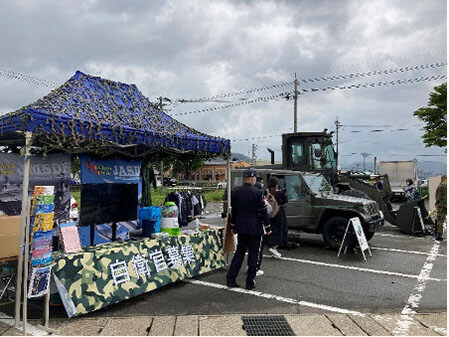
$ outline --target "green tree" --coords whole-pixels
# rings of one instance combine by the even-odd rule
[[[434,146],[443,147],[447,147],[447,123],[446,119],[447,115],[447,83],[434,87],[435,92],[430,93],[429,103],[428,103],[427,107],[422,107],[412,113],[427,124],[424,127],[425,132],[422,137],[426,147]]]
[[[191,172],[197,170],[203,166],[204,166],[205,162],[202,157],[200,158],[192,156],[187,156],[189,157],[178,158],[174,158],[173,162],[172,160],[173,168],[174,172],[182,172],[186,174],[187,179],[191,179]]]
[[[77,155],[73,155],[71,158],[71,171],[72,175],[78,174],[81,175],[80,170],[80,159]]]

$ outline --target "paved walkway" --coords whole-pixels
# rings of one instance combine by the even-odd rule
[[[54,319],[50,321],[50,327],[55,329],[61,335],[101,336],[116,335],[159,336],[164,335],[187,336],[246,336],[245,330],[243,330],[242,315],[219,315],[213,316],[192,315],[188,316],[142,316],[131,318],[92,318]],[[297,336],[345,336],[349,335],[362,336],[372,335],[385,336],[392,335],[397,323],[400,319],[400,314],[367,314],[360,316],[341,314],[320,314],[306,315],[302,314],[292,315],[284,315]],[[447,313],[415,314],[407,335],[434,336],[440,336],[447,335]],[[0,324],[0,335],[22,335],[22,332],[10,326],[3,320]],[[36,335],[40,333],[34,329],[29,331]],[[34,325],[39,324],[36,320],[29,322]]]

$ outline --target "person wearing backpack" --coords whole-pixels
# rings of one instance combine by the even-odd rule
[[[275,177],[271,177],[268,184],[268,191],[267,200],[272,207],[272,211],[269,215],[272,232],[270,236],[266,238],[266,242],[269,248],[268,250],[272,253],[273,257],[278,258],[282,256],[277,249],[280,246],[287,246],[288,242],[288,234],[287,221],[284,207],[288,201],[284,191],[279,189],[278,179]]]

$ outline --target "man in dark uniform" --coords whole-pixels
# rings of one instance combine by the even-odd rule
[[[271,234],[271,230],[266,205],[263,199],[263,191],[255,187],[257,172],[253,169],[246,169],[243,175],[243,185],[232,190],[231,195],[231,226],[233,234],[238,234],[238,240],[237,249],[230,266],[227,275],[227,287],[240,287],[236,282],[236,278],[238,274],[244,259],[246,251],[248,251],[248,266],[246,282],[246,289],[253,289],[255,286],[254,278],[255,280],[258,258],[258,254],[262,236]]]

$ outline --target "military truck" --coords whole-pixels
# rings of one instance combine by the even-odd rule
[[[258,172],[265,169],[280,170],[287,172],[311,172],[318,173],[325,177],[333,189],[333,196],[338,195],[341,201],[343,197],[354,197],[377,202],[378,207],[387,221],[400,228],[403,232],[411,234],[425,234],[431,231],[433,224],[424,205],[424,199],[419,199],[401,206],[397,211],[393,209],[391,202],[393,195],[389,182],[388,175],[369,175],[351,172],[342,173],[337,170],[337,157],[332,140],[333,134],[325,129],[321,132],[302,132],[282,134],[282,164],[274,165],[274,152],[269,150],[271,154],[271,165],[259,166],[255,167]],[[374,186],[374,177],[379,177],[383,183],[383,190],[379,191]]]
[[[290,232],[298,230],[311,233],[322,234],[325,242],[330,248],[338,248],[343,237],[347,225],[350,218],[358,216],[361,221],[368,241],[372,238],[377,228],[383,225],[384,221],[383,213],[379,209],[378,204],[372,200],[336,194],[326,178],[321,173],[304,172],[276,169],[267,169],[257,168],[257,174],[267,182],[272,177],[278,177],[280,187],[287,194],[288,202],[285,206],[288,228]],[[244,170],[240,169],[231,171],[232,180],[231,188],[242,185]]]

